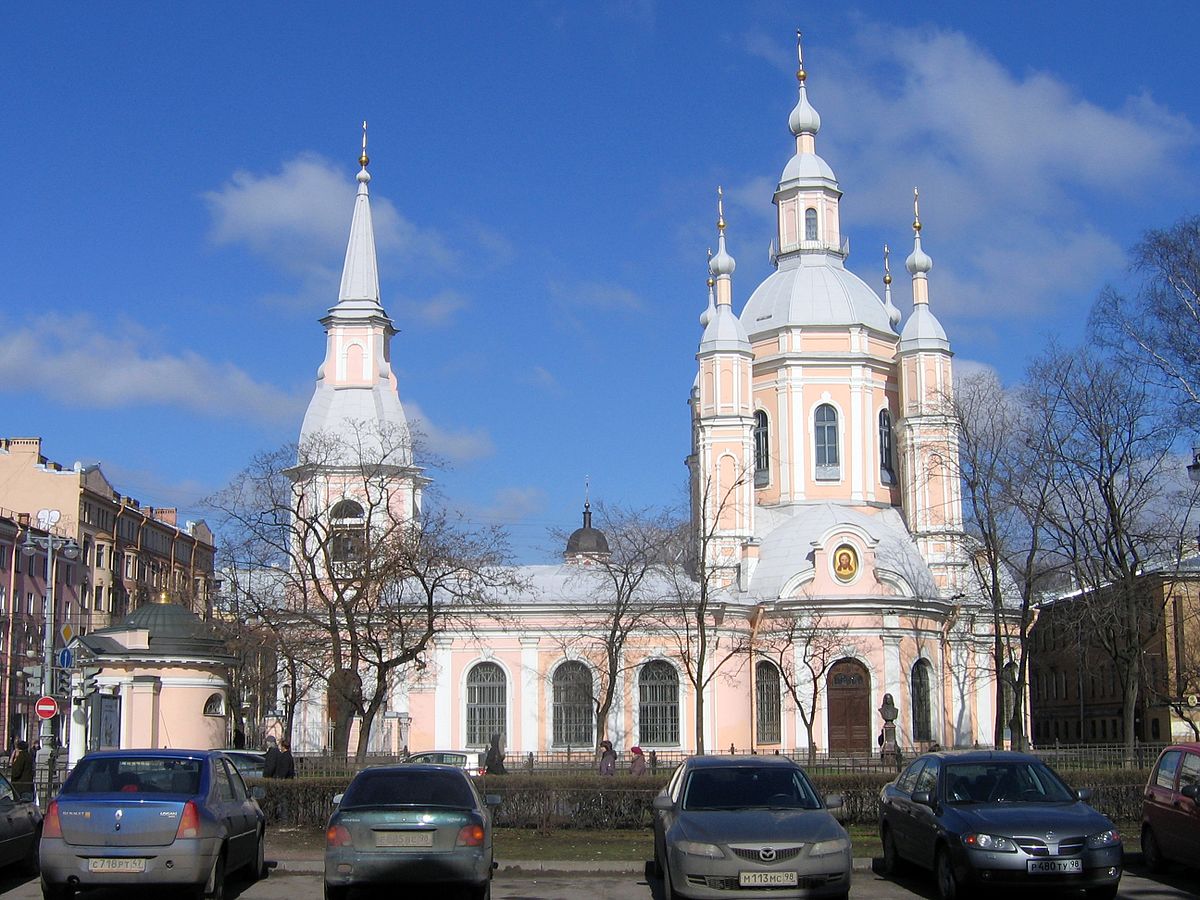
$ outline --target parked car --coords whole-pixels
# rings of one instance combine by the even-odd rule
[[[265,766],[265,751],[259,750],[235,749],[222,749],[225,756],[231,760],[243,778],[262,778]]]
[[[43,817],[40,809],[33,801],[33,792],[26,792],[18,796],[11,782],[0,774],[0,866],[19,865],[26,873],[36,873],[38,865],[38,843],[40,838]]]
[[[938,895],[943,900],[955,900],[970,885],[983,887],[1083,889],[1093,898],[1115,898],[1122,871],[1122,841],[1112,822],[1087,804],[1091,791],[1070,789],[1057,774],[1033,755],[1002,751],[940,751],[919,756],[896,780],[883,788],[880,800],[880,824],[884,873],[893,873],[906,861],[934,871]]]
[[[653,803],[655,871],[662,879],[664,897],[718,898],[732,894],[744,898],[848,897],[851,879],[850,836],[828,810],[842,807],[841,796],[821,797],[798,764],[783,756],[748,757],[696,756],[682,763]]]
[[[451,765],[462,769],[472,776],[485,774],[486,770],[483,753],[472,750],[434,750],[418,752],[410,755],[406,761],[410,763],[425,764]]]
[[[1145,865],[1152,870],[1160,870],[1169,860],[1196,867],[1200,865],[1200,743],[1192,742],[1173,745],[1163,750],[1150,774],[1144,794],[1141,833],[1141,847]]]
[[[47,900],[70,897],[76,888],[103,886],[179,885],[195,898],[223,898],[226,874],[244,868],[253,879],[265,876],[265,820],[257,801],[261,788],[250,794],[237,770],[221,751],[155,749],[104,751],[87,754],[79,761],[46,811],[40,846],[43,897]]]
[[[493,867],[492,820],[489,807],[499,804],[499,796],[483,799],[466,773],[455,766],[408,764],[361,769],[343,793],[334,797],[335,809],[328,823],[324,868],[324,893],[326,900],[344,899],[352,887],[369,886],[425,885],[427,890],[454,887],[465,889],[474,900],[490,900]]]

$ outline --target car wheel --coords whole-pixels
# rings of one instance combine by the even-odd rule
[[[939,900],[955,900],[958,896],[958,885],[949,851],[943,847],[937,853],[934,870],[937,890]]]
[[[265,858],[265,829],[258,834],[256,854],[252,864],[250,875],[251,880],[255,881],[263,879],[268,876],[268,871]]]
[[[41,882],[41,888],[43,900],[70,900],[74,895],[74,890],[69,884],[52,884],[48,883],[43,879]]]
[[[901,871],[903,864],[896,847],[892,829],[885,826],[882,833],[882,874],[892,876]]]
[[[651,863],[651,874],[653,877],[661,880],[663,878],[664,866],[659,850],[658,842],[655,840],[654,845],[653,859]]]
[[[222,847],[211,869],[206,883],[195,888],[194,895],[198,900],[224,900],[225,892],[225,848]]]
[[[1086,891],[1086,896],[1091,900],[1115,900],[1118,894],[1118,884],[1117,883],[1091,888]]]
[[[668,860],[663,860],[662,873],[663,900],[682,900],[681,895],[676,892],[672,883],[671,875]]]
[[[1165,864],[1159,845],[1151,827],[1147,825],[1143,827],[1141,834],[1141,848],[1145,867],[1153,872],[1161,871]]]
[[[324,886],[324,900],[346,900],[349,893],[349,886],[335,886],[325,883]]]
[[[20,863],[20,870],[23,874],[31,876],[39,874],[40,870],[39,857],[41,830],[40,826],[34,833],[30,849],[26,856]]]
[[[482,886],[471,890],[468,895],[473,900],[491,900],[491,882],[490,879]]]

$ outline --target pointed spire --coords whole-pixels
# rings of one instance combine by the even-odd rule
[[[801,135],[809,135],[806,146],[802,148],[798,147],[798,152],[813,152],[812,136],[818,134],[821,124],[820,116],[808,101],[806,89],[807,72],[804,67],[802,56],[802,32],[798,29],[796,33],[798,68],[796,75],[798,83],[799,100],[789,117],[789,126],[792,132],[799,139]]]
[[[914,236],[914,249],[906,261],[906,268],[914,277],[914,282],[919,279],[923,280],[932,267],[932,259],[922,250],[920,233],[922,227],[919,214],[919,192],[914,186],[914,220],[913,224]],[[928,302],[927,291],[917,292],[914,286],[914,303],[923,302]],[[922,294],[919,300],[917,294]]]
[[[901,311],[893,304],[891,290],[892,277],[890,273],[890,250],[886,242],[883,247],[884,259],[884,306],[893,329],[897,326],[902,316]]]
[[[591,528],[592,514],[590,508],[590,476],[585,476],[585,500],[583,516],[583,528]]]
[[[339,304],[351,301],[365,301],[378,305],[380,301],[379,283],[374,234],[367,186],[371,178],[367,168],[369,161],[366,151],[367,133],[367,123],[363,121],[362,151],[358,161],[362,167],[357,176],[358,188],[339,294]]]
[[[725,245],[725,231],[726,225],[723,214],[723,190],[719,185],[717,189],[718,203],[718,249],[716,255],[710,259],[709,270],[713,276],[727,280],[730,275],[734,272],[736,265],[734,258],[727,253]]]

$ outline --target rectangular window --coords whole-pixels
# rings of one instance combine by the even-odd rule
[[[93,609],[98,611],[103,609],[103,595],[104,589],[102,585],[95,585],[94,592]]]
[[[106,546],[102,544],[97,544],[95,550],[95,568],[98,570],[103,570],[105,566],[105,556]]]

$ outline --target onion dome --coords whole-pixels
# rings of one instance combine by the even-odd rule
[[[893,328],[898,325],[902,317],[901,311],[893,304],[891,292],[892,277],[890,273],[890,265],[889,261],[890,253],[888,246],[885,242],[884,249],[884,309]]]
[[[816,134],[820,131],[821,121],[820,116],[808,101],[805,84],[807,75],[803,65],[801,42],[801,33],[797,31],[797,46],[798,68],[796,75],[799,85],[799,98],[796,106],[792,111],[789,117],[789,127],[792,133],[797,136],[804,134]]]
[[[906,261],[906,267],[912,275],[913,287],[913,311],[902,331],[899,349],[902,353],[912,351],[931,350],[950,351],[950,344],[944,329],[929,307],[928,273],[932,267],[932,259],[922,250],[920,238],[921,225],[919,217],[918,194],[914,188],[914,249]]]
[[[592,526],[592,514],[590,510],[590,501],[585,501],[582,526],[571,533],[568,539],[564,553],[564,558],[568,559],[582,557],[606,556],[610,554],[609,546],[604,533]]]
[[[699,320],[702,327],[706,328],[713,318],[716,312],[716,308],[714,287],[715,281],[711,275],[707,280],[708,290],[708,304],[706,309],[701,315]]]
[[[723,216],[723,196],[721,187],[718,187],[718,252],[709,260],[709,271],[714,277],[729,276],[735,271],[736,263],[733,257],[727,252],[725,244],[725,222]]]
[[[932,260],[922,249],[920,238],[921,224],[919,218],[918,191],[914,187],[914,220],[913,224],[914,234],[914,249],[906,261],[906,268],[913,275],[929,273],[933,265]]]

